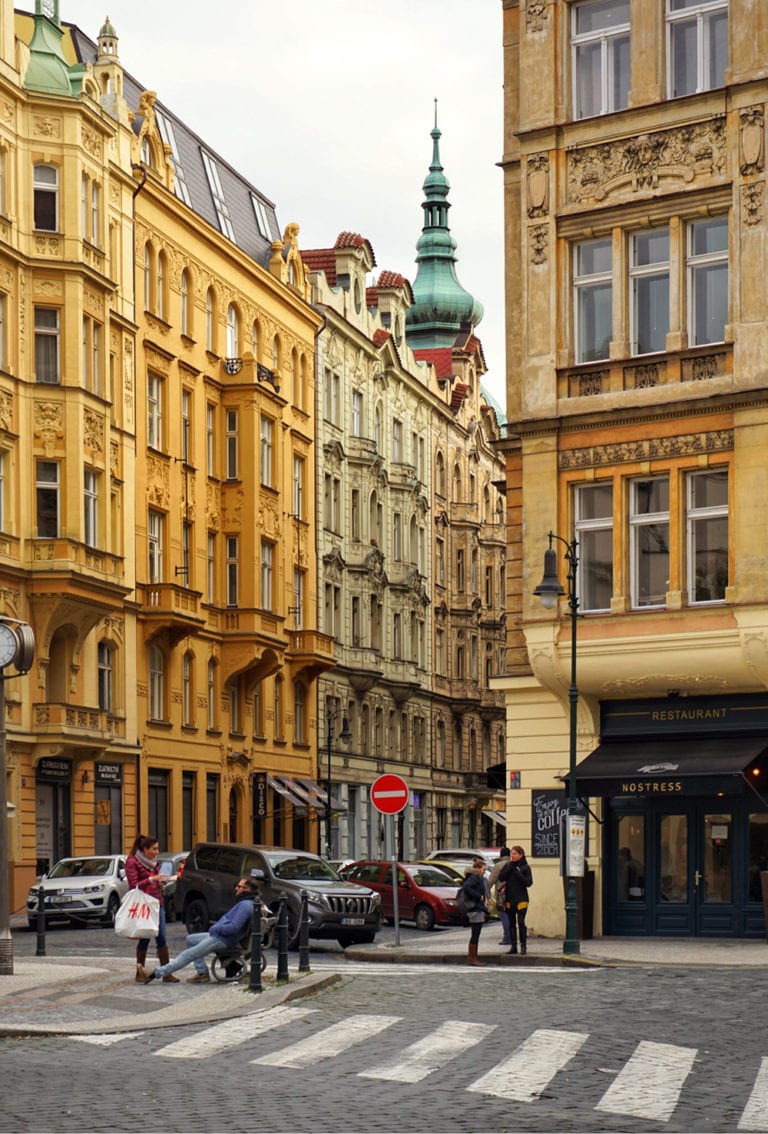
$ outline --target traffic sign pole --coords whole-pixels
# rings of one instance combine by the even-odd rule
[[[390,821],[389,828],[392,851],[392,862],[391,866],[392,878],[394,924],[395,932],[395,947],[400,945],[399,923],[399,905],[397,859],[397,845],[395,835],[395,815],[399,814],[407,805],[410,794],[407,783],[400,775],[386,772],[375,780],[370,791],[370,798],[373,805],[380,813],[388,816]]]

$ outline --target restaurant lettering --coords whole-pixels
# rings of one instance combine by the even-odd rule
[[[691,721],[724,720],[728,712],[727,708],[673,708],[675,709],[654,710],[650,715],[653,721]]]
[[[680,781],[664,781],[635,781],[623,782],[621,786],[621,794],[633,794],[682,793],[684,784]]]

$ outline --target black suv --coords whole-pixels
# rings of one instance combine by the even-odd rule
[[[233,905],[234,888],[238,879],[259,870],[263,875],[259,887],[262,899],[277,913],[279,894],[284,891],[287,897],[289,947],[294,948],[298,941],[301,895],[302,890],[308,891],[309,936],[315,938],[334,938],[343,946],[373,942],[381,922],[381,896],[368,888],[342,881],[334,869],[320,857],[305,851],[258,845],[202,843],[197,845],[186,860],[184,871],[177,885],[176,904],[181,909],[188,932],[204,932]]]

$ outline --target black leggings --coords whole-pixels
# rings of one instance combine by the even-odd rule
[[[478,922],[476,923],[470,923],[471,934],[470,935],[470,945],[477,945],[479,941],[480,935],[484,922]]]
[[[511,905],[507,905],[506,910],[510,921],[511,937],[514,938],[517,924],[521,939],[524,939],[526,934],[526,924],[527,906],[521,909],[511,907]]]

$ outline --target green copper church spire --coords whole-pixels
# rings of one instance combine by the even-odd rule
[[[417,246],[417,274],[413,284],[415,303],[408,311],[406,317],[408,342],[415,349],[429,349],[453,345],[459,332],[477,325],[483,314],[483,307],[458,281],[455,268],[456,243],[448,227],[448,195],[450,186],[440,159],[439,144],[441,133],[437,125],[437,100],[435,100],[435,124],[431,132],[433,143],[432,160],[423,187],[425,198],[422,204],[424,224]]]
[[[67,64],[62,47],[63,32],[59,17],[59,0],[35,0],[34,29],[29,48],[30,56],[24,79],[24,88],[48,94],[70,96],[79,94],[82,85],[83,65],[77,64],[71,67]]]

